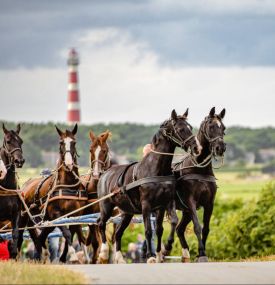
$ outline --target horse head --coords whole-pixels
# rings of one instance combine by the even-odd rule
[[[169,138],[176,146],[180,147],[186,151],[190,148],[192,154],[196,156],[198,156],[201,152],[201,146],[199,142],[195,136],[192,132],[193,128],[192,127],[187,121],[188,113],[188,108],[185,113],[182,115],[177,115],[176,111],[174,109],[171,114],[171,118],[163,123],[161,126],[162,131],[163,135]]]
[[[111,136],[111,132],[109,131],[108,130],[102,133],[98,136],[95,135],[92,130],[91,130],[89,134],[91,139],[90,152],[91,166],[92,176],[97,179],[99,178],[100,174],[101,174],[110,167],[109,147],[107,143],[108,138]]]
[[[68,130],[64,132],[61,130],[56,126],[55,126],[58,133],[60,137],[59,146],[60,144],[59,148],[60,160],[67,170],[72,171],[74,166],[77,166],[77,157],[76,144],[76,140],[75,136],[77,132],[78,127],[76,123],[72,131]]]
[[[210,110],[209,114],[202,123],[200,129],[200,131],[206,140],[209,144],[209,149],[214,155],[215,156],[223,156],[225,151],[226,151],[226,144],[224,141],[225,130],[226,128],[224,124],[223,123],[223,119],[225,115],[226,110],[224,109],[219,113],[221,114],[215,114],[215,107],[214,107]]]
[[[19,135],[21,128],[20,124],[17,125],[17,127],[16,131],[12,130],[7,130],[3,122],[2,128],[3,128],[4,135],[3,148],[5,154],[8,160],[4,163],[10,165],[14,164],[16,167],[21,168],[26,160],[23,158],[23,154],[22,147],[23,141]]]

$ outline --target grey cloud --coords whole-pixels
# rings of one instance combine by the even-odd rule
[[[147,42],[150,48],[157,53],[161,64],[182,66],[205,65],[209,66],[230,65],[240,65],[244,66],[259,65],[275,65],[275,58],[272,53],[275,48],[275,18],[272,11],[263,10],[260,14],[258,10],[240,8],[231,10],[221,9],[217,12],[210,9],[204,9],[200,1],[195,1],[196,5],[187,5],[188,1],[130,1],[124,0],[114,1],[110,0],[104,1],[4,1],[0,1],[0,31],[1,37],[0,54],[0,68],[15,68],[19,66],[24,66],[29,68],[39,66],[57,66],[64,65],[64,60],[60,57],[59,50],[70,47],[74,35],[93,28],[116,27],[125,29],[138,40]]]

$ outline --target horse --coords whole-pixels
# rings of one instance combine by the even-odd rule
[[[40,215],[43,220],[51,221],[69,213],[85,205],[87,200],[86,192],[80,180],[79,175],[77,161],[76,139],[75,137],[78,127],[76,123],[72,131],[68,130],[64,132],[55,126],[60,139],[59,144],[59,158],[57,162],[55,173],[45,178],[41,177],[32,179],[26,182],[22,187],[24,194],[26,204],[29,206],[33,214]],[[53,231],[56,226],[43,228],[39,236],[32,234],[38,253],[40,259],[42,248],[46,248],[46,240],[49,234]],[[78,259],[72,245],[71,234],[69,230],[66,226],[58,226],[69,246],[70,261],[77,261]],[[25,219],[25,224],[32,225],[30,219],[27,219],[27,223]],[[81,211],[77,214],[81,215],[84,211]]]
[[[4,223],[10,223],[9,227],[4,226],[6,229],[11,227],[12,231],[12,241],[10,245],[10,255],[13,260],[17,257],[18,231],[19,231],[19,222],[22,206],[22,204],[19,195],[16,190],[18,190],[18,183],[16,175],[16,168],[21,168],[26,160],[23,157],[23,153],[22,148],[23,140],[19,135],[21,128],[20,124],[18,124],[16,130],[7,130],[3,123],[2,127],[4,135],[3,145],[0,150],[0,167],[1,171],[0,184],[0,217],[1,227],[3,227]]]
[[[223,157],[226,150],[226,145],[224,141],[225,127],[222,121],[225,115],[225,108],[219,114],[215,114],[215,106],[210,111],[208,116],[204,119],[200,126],[197,137],[202,147],[201,154],[194,159],[187,155],[181,162],[176,164],[174,168],[174,174],[177,179],[176,188],[176,209],[182,210],[182,218],[176,229],[182,248],[182,262],[189,262],[190,258],[189,248],[184,235],[187,225],[192,221],[194,225],[194,231],[198,240],[198,247],[199,251],[197,259],[198,262],[207,262],[208,260],[205,249],[206,247],[206,241],[210,230],[209,226],[214,204],[217,187],[212,164],[212,158]],[[169,255],[174,241],[174,231],[173,226],[164,251],[164,255]],[[203,227],[201,229],[196,210],[201,207],[204,209],[203,216]]]
[[[111,165],[110,152],[109,147],[107,141],[111,134],[108,130],[96,136],[92,130],[88,133],[91,141],[90,150],[90,173],[85,175],[81,175],[81,179],[85,187],[88,197],[87,203],[91,203],[97,201],[97,186],[100,175],[106,171]],[[99,247],[101,243],[101,239],[99,233],[98,227],[95,223],[89,226],[89,233],[87,239],[83,236],[82,231],[82,227],[79,225],[73,225],[69,227],[71,232],[72,240],[75,233],[77,233],[78,239],[80,244],[88,246],[91,244],[93,249],[93,256],[91,262],[92,264],[96,264],[99,253]],[[98,213],[99,211],[99,204],[97,203],[89,207],[84,210],[84,215]],[[68,248],[68,244],[66,242],[64,250],[60,258],[61,262],[65,262]],[[86,253],[86,249],[83,245],[83,250],[85,254],[87,263],[89,259]]]
[[[182,116],[178,116],[175,110],[172,111],[171,118],[165,121],[154,136],[152,140],[152,150],[139,163],[114,166],[109,169],[100,177],[98,185],[98,196],[105,199],[100,202],[100,213],[99,226],[102,239],[102,244],[99,257],[100,263],[107,263],[109,249],[106,240],[106,223],[111,216],[115,205],[121,210],[122,214],[120,223],[117,227],[115,234],[115,246],[114,263],[125,263],[121,251],[121,239],[124,231],[130,223],[134,214],[142,214],[144,222],[147,247],[147,251],[146,255],[148,263],[157,261],[154,253],[153,255],[151,244],[152,233],[150,216],[153,211],[160,209],[156,218],[156,231],[158,239],[157,254],[161,255],[161,239],[163,231],[162,223],[166,209],[170,210],[174,204],[174,188],[171,173],[171,165],[174,152],[177,145],[186,151],[190,148],[193,154],[199,155],[200,145],[193,134],[191,125],[187,122],[188,108]],[[143,185],[137,185],[129,191],[123,190],[124,186],[134,181],[137,182],[141,179],[147,179],[154,178],[150,182],[146,181]]]

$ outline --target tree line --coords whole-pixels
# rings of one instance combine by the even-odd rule
[[[79,164],[85,166],[89,166],[89,148],[90,144],[89,131],[93,130],[97,135],[102,132],[108,129],[112,132],[112,137],[109,144],[112,151],[119,156],[124,156],[129,160],[139,160],[141,157],[142,149],[145,144],[150,143],[154,134],[158,129],[160,125],[147,125],[131,123],[114,123],[106,124],[101,123],[90,125],[80,125],[77,134],[77,148],[79,155]],[[229,127],[226,131],[225,140],[227,144],[226,162],[238,161],[245,160],[249,152],[255,155],[255,162],[261,162],[260,149],[275,149],[275,128],[269,127],[255,129],[244,127]],[[43,153],[52,152],[58,152],[58,136],[56,132],[54,123],[22,123],[21,137],[24,139],[23,150],[27,165],[31,167],[38,167],[46,166],[43,160]],[[16,123],[5,122],[8,129],[16,129]],[[58,127],[64,130],[69,127],[64,124],[58,124]],[[0,139],[3,140],[3,132],[0,132]],[[198,131],[195,128],[195,133]]]

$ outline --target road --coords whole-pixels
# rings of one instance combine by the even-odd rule
[[[191,263],[187,264],[177,263],[149,264],[127,264],[91,265],[67,265],[67,268],[84,273],[92,284],[275,284],[275,262],[257,262],[229,263],[225,262],[223,263]]]

